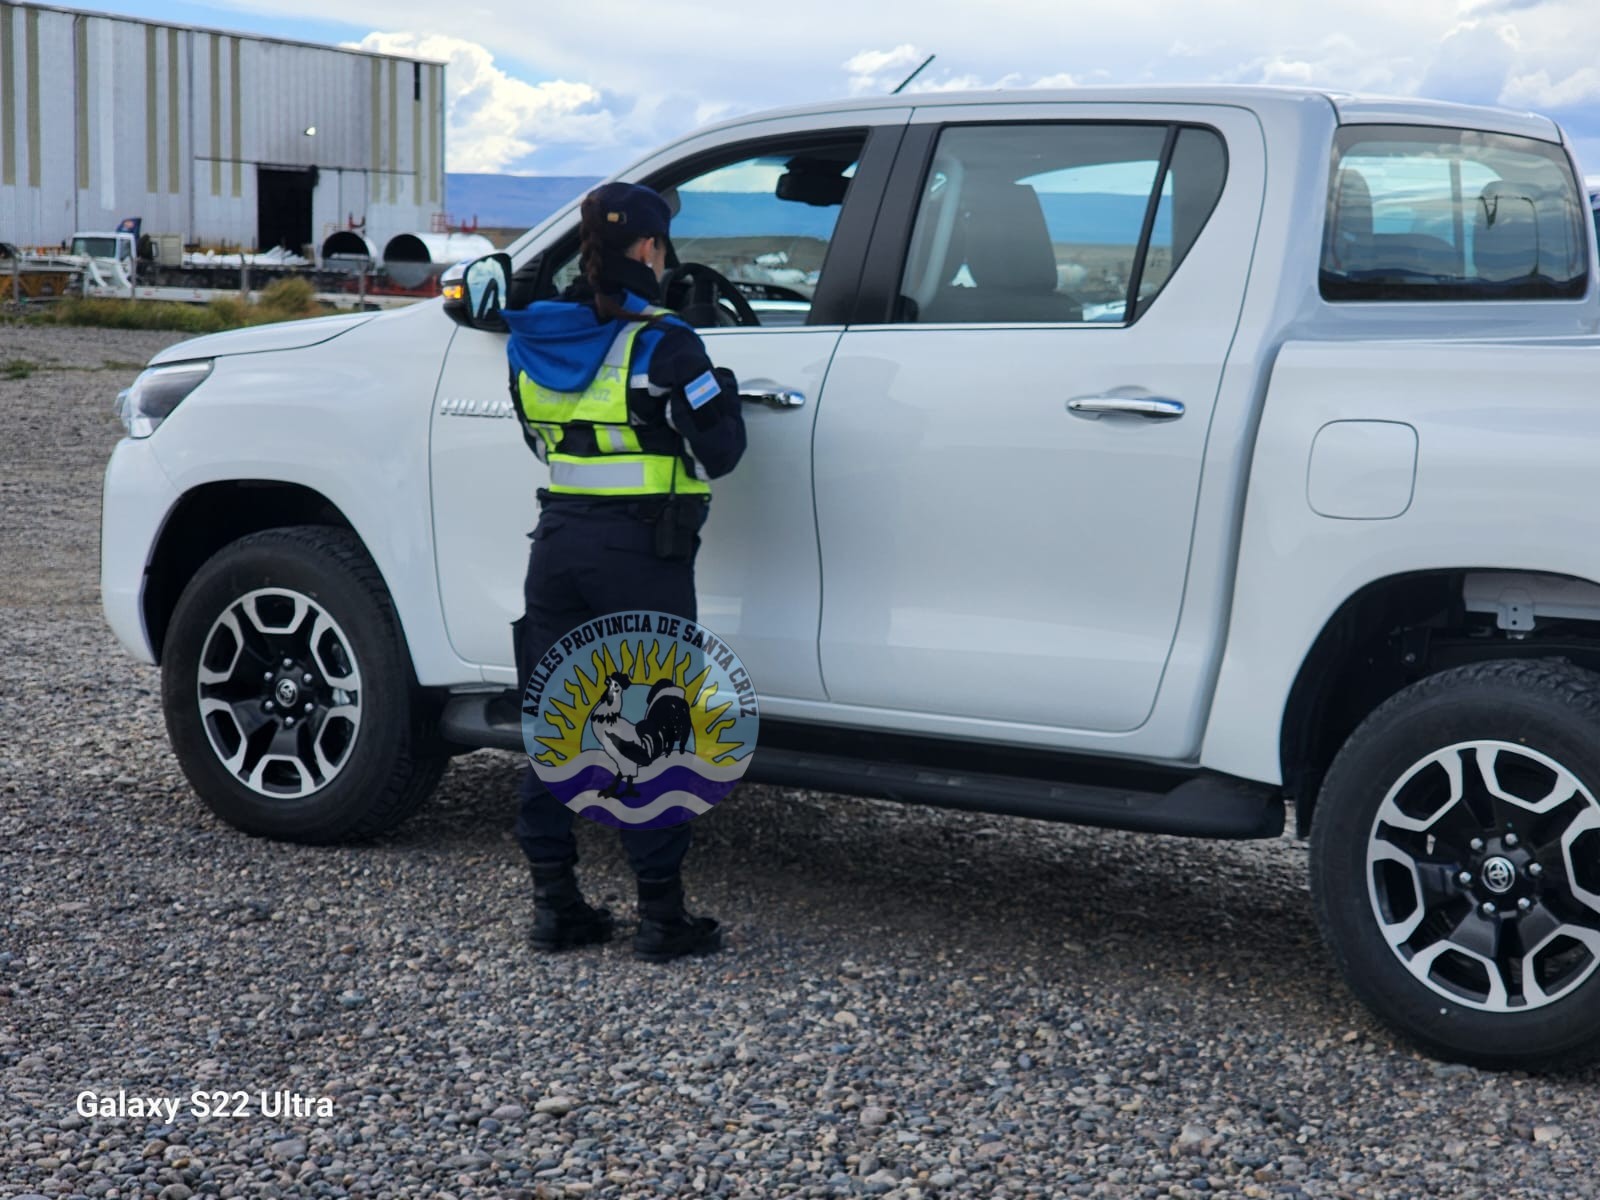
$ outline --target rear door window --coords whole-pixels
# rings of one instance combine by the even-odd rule
[[[1584,195],[1562,147],[1534,139],[1478,131],[1402,126],[1347,126],[1338,131],[1320,271],[1321,294],[1329,301],[1502,300],[1576,299],[1586,294],[1588,265]]]
[[[1134,123],[1061,123],[953,126],[941,132],[918,206],[895,319],[926,323],[1129,323],[1155,299],[1193,244],[1222,192],[1227,157],[1221,136],[1206,128]]]

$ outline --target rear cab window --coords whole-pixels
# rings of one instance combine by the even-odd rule
[[[1485,301],[1582,299],[1588,287],[1587,203],[1563,147],[1531,138],[1479,131],[1416,126],[1355,125],[1342,127],[1336,135],[1319,279],[1321,295],[1328,301]]]

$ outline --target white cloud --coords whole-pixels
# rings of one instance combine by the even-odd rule
[[[920,76],[907,87],[906,93],[933,93],[968,90],[983,90],[1017,86],[1017,78],[1013,75],[1004,76],[997,80],[986,79],[973,73],[957,75],[936,75],[924,78]]]
[[[862,50],[841,64],[849,77],[848,87],[851,94],[855,95],[872,92],[889,91],[910,73],[927,56],[912,44],[902,44],[890,50]]]
[[[784,165],[778,163],[758,162],[746,162],[722,168],[702,177],[680,190],[686,192],[744,193],[752,192],[772,193],[785,169]]]
[[[932,69],[919,74],[906,88],[906,93],[934,93],[967,90],[1029,88],[1066,88],[1078,86],[1082,81],[1067,71],[1031,78],[1014,71],[995,77],[970,72],[958,74]],[[876,93],[887,94],[928,56],[906,44],[891,51],[862,51],[843,64],[851,73],[851,94]]]
[[[1115,5],[1066,4],[1058,0],[808,0],[750,0],[732,7],[693,0],[653,0],[645,25],[633,0],[587,1],[450,10],[450,27],[469,30],[501,77],[532,90],[540,99],[484,82],[471,121],[452,135],[453,147],[512,169],[562,173],[610,173],[664,140],[710,119],[848,95],[885,95],[931,52],[939,56],[907,91],[932,91],[975,86],[1104,83],[1274,82],[1539,108],[1562,120],[1580,139],[1600,137],[1600,110],[1584,69],[1600,67],[1600,25],[1593,0],[1320,0],[1313,4],[1262,4],[1257,0],[1121,0]],[[210,0],[226,10],[215,23],[238,27],[247,11],[281,22],[303,16],[368,29],[436,30],[445,21],[435,0]]]
[[[1346,34],[1334,34],[1301,44],[1287,45],[1274,54],[1261,56],[1216,73],[1218,81],[1325,88],[1340,91],[1395,94],[1414,90],[1415,59],[1409,54],[1384,56]]]
[[[1457,26],[1444,36],[1417,89],[1422,94],[1472,103],[1497,104],[1517,58],[1520,35],[1512,24],[1471,21]]]
[[[1587,66],[1559,78],[1552,78],[1550,72],[1544,69],[1514,77],[1506,84],[1501,100],[1506,104],[1537,109],[1557,109],[1586,104],[1600,103],[1600,68]]]
[[[1500,14],[1543,7],[1550,0],[1481,0],[1481,2],[1467,5],[1466,8],[1469,13],[1476,15]]]
[[[373,32],[356,44],[365,50],[446,60],[447,124],[447,166],[450,171],[498,173],[526,160],[552,142],[591,146],[613,144],[616,134],[614,115],[602,107],[602,94],[590,84],[557,80],[532,84],[512,76],[496,65],[493,54],[482,45],[447,35]]]

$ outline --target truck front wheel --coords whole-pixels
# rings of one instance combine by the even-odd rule
[[[1310,882],[1317,918],[1339,968],[1352,991],[1391,1026],[1437,1055],[1494,1068],[1531,1068],[1590,1057],[1600,1048],[1600,693],[1600,675],[1562,662],[1524,660],[1479,664],[1442,672],[1401,691],[1372,714],[1344,745],[1327,776],[1313,819]]]
[[[443,773],[445,757],[420,752],[416,697],[402,636],[382,579],[356,537],[338,528],[304,526],[273,529],[239,539],[213,555],[186,586],[174,610],[165,647],[162,688],[167,729],[181,766],[200,798],[222,819],[245,832],[299,842],[324,843],[371,836],[397,825],[427,798]]]

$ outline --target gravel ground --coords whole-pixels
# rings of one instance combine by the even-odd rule
[[[249,839],[218,823],[189,793],[163,739],[156,674],[118,651],[98,615],[96,556],[100,468],[116,435],[109,401],[169,335],[0,328],[0,728],[0,1193],[71,1197],[306,1196],[420,1197],[589,1196],[1564,1196],[1596,1194],[1588,1149],[1600,1131],[1600,1072],[1541,1079],[1432,1063],[1378,1028],[1341,988],[1313,931],[1300,844],[1184,842],[752,787],[698,822],[689,883],[694,904],[730,925],[729,949],[710,959],[656,968],[633,961],[624,942],[549,959],[526,950],[526,877],[509,829],[516,758],[487,752],[457,760],[425,813],[384,841],[354,848],[308,849]],[[631,911],[626,871],[610,832],[580,821],[588,889]],[[182,1097],[178,1116],[79,1117],[77,1095]],[[248,1092],[250,1114],[199,1120],[187,1105],[193,1092]],[[333,1115],[262,1115],[258,1092],[329,1099]],[[12,359],[41,364],[28,379],[4,379]]]

